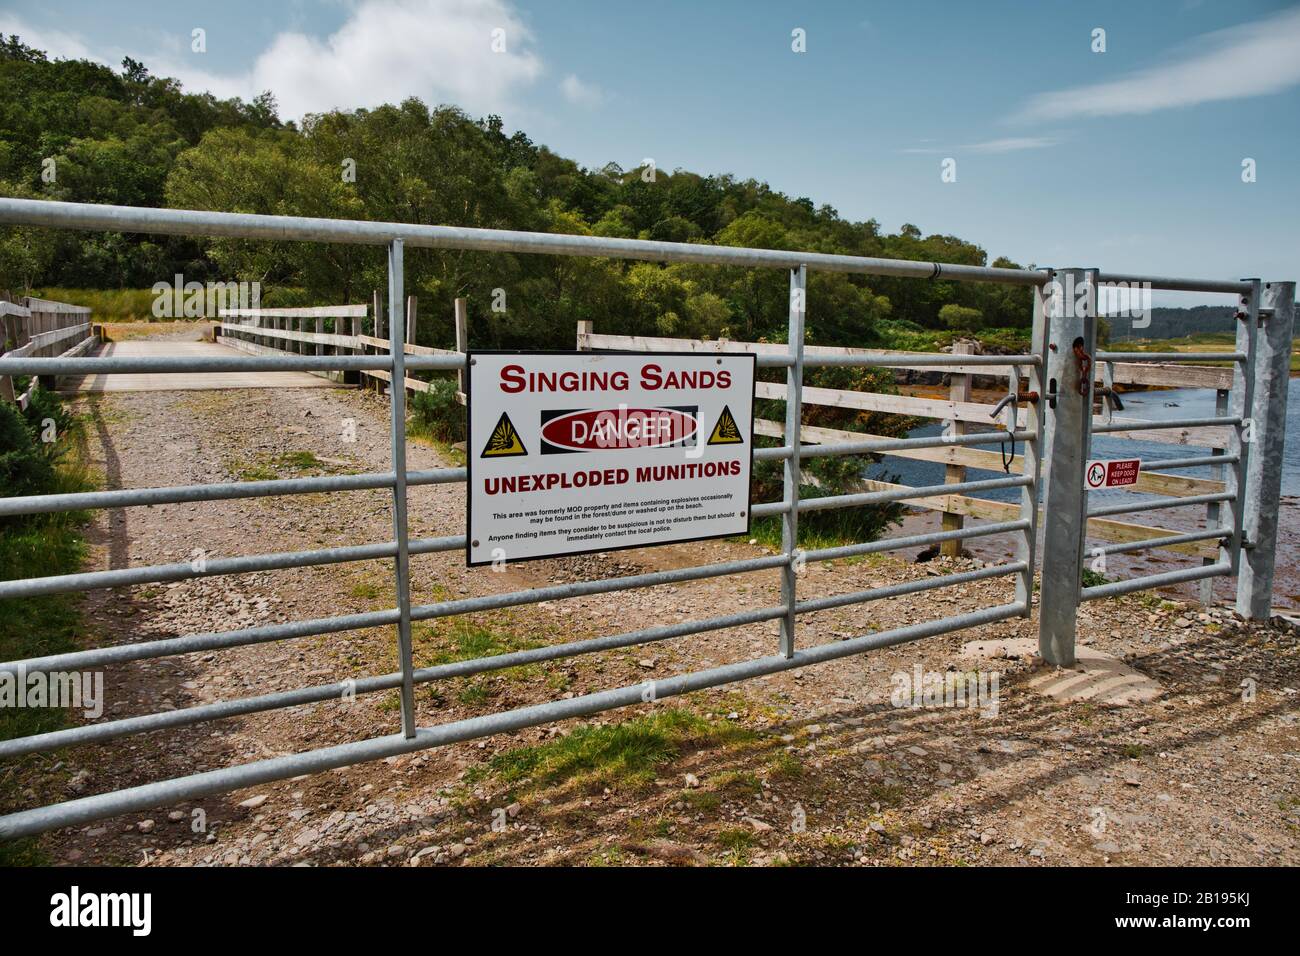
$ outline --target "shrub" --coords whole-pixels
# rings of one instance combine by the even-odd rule
[[[466,441],[466,420],[465,409],[457,401],[457,382],[453,379],[438,379],[431,382],[428,392],[416,392],[411,397],[410,406],[412,422],[416,430],[436,440],[451,444]]]
[[[32,429],[32,419],[27,418],[17,407],[6,402],[0,402],[0,497],[15,497],[47,493],[55,486],[55,473],[52,454],[45,449],[39,439],[39,431]],[[35,419],[39,428],[39,419]]]

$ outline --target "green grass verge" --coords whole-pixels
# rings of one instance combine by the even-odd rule
[[[565,736],[534,745],[518,747],[494,756],[474,777],[489,774],[506,785],[518,785],[527,781],[534,787],[572,784],[592,787],[615,786],[637,788],[650,783],[664,766],[679,757],[686,748],[744,742],[752,738],[752,732],[723,721],[712,721],[682,708],[671,708],[613,724],[580,726]]]
[[[0,580],[51,576],[79,571],[85,551],[80,529],[88,517],[85,513],[72,512],[29,517],[0,523]],[[0,660],[10,661],[69,652],[79,648],[78,631],[81,623],[80,598],[76,595],[49,595],[0,601]],[[90,490],[94,484],[81,447],[80,423],[74,423],[61,440],[62,449],[54,468],[52,484],[41,493],[58,494]],[[54,731],[68,724],[68,712],[59,708],[0,707],[0,740]],[[47,862],[34,839],[0,843],[0,866],[37,865]],[[0,775],[0,800],[12,806],[12,775]]]

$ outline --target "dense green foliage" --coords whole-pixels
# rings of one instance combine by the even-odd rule
[[[585,168],[516,132],[508,135],[499,116],[476,120],[452,106],[429,107],[415,98],[375,108],[310,115],[300,125],[279,122],[271,92],[250,103],[191,93],[128,59],[120,73],[86,61],[52,61],[14,38],[0,38],[0,193],[91,202],[513,229],[987,265],[985,250],[951,235],[924,235],[912,224],[887,235],[875,220],[853,222],[806,197],[791,198],[756,180],[678,170]],[[788,322],[788,278],[781,270],[419,249],[406,255],[405,288],[420,299],[419,343],[451,347],[453,298],[468,298],[472,347],[572,348],[578,320],[591,320],[598,331],[637,335],[784,341]],[[186,281],[260,281],[267,305],[364,303],[387,283],[382,247],[146,237],[11,229],[0,231],[0,288],[144,289],[182,273]],[[808,276],[808,343],[926,349],[959,334],[1018,337],[1029,322],[1029,291],[985,284],[868,277],[818,271]],[[415,427],[442,442],[463,439],[463,417],[446,380],[412,402]],[[906,422],[845,409],[809,408],[807,423],[893,435]],[[839,490],[862,470],[860,458],[810,465],[807,494]],[[810,371],[807,384],[893,390],[892,380],[844,370]],[[863,509],[843,534],[870,538],[893,514],[893,509]],[[779,403],[762,416],[783,419]]]
[[[753,179],[649,169],[584,168],[517,133],[508,136],[498,116],[475,121],[449,105],[433,109],[414,99],[378,108],[309,116],[300,127],[279,122],[270,92],[250,103],[185,92],[175,80],[151,76],[144,65],[127,60],[121,73],[87,61],[51,60],[12,37],[0,39],[0,193],[67,200],[520,229],[984,264],[985,251],[953,236],[923,236],[913,225],[885,235],[875,221],[847,222],[832,207],[782,194]],[[763,338],[786,327],[786,280],[780,271],[420,250],[408,255],[407,287],[421,298],[421,342],[448,346],[452,298],[469,297],[474,346],[570,347],[576,319],[592,319],[599,330],[654,335]],[[383,250],[358,247],[211,241],[22,229],[0,232],[0,287],[145,288],[181,272],[187,280],[258,279],[268,291],[293,287],[312,303],[362,302],[383,285]],[[810,341],[847,345],[880,344],[895,319],[930,329],[1012,328],[1028,324],[1029,293],[1007,287],[814,273],[810,278]]]

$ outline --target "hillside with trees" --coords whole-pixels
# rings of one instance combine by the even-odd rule
[[[677,170],[585,168],[516,131],[508,134],[500,117],[472,118],[453,106],[431,107],[414,98],[377,108],[310,115],[300,124],[279,120],[272,91],[249,102],[184,91],[176,80],[152,76],[144,64],[127,59],[119,72],[89,61],[53,60],[14,37],[0,37],[0,194],[73,201],[533,230],[1015,267],[954,235],[924,235],[912,224],[888,235],[875,220],[848,222],[832,206],[778,192],[758,180]],[[600,330],[657,335],[782,339],[787,321],[787,281],[779,271],[416,249],[407,259],[406,288],[421,299],[421,342],[449,344],[452,299],[469,297],[475,346],[568,347],[577,319],[593,320]],[[0,231],[0,288],[140,289],[172,278],[260,281],[267,304],[359,303],[385,284],[383,250],[374,248],[9,229]],[[849,345],[902,343],[928,330],[940,338],[969,331],[1025,328],[1030,320],[1027,290],[984,284],[906,280],[816,272],[809,277],[810,341]],[[491,310],[495,290],[504,290],[504,311]]]

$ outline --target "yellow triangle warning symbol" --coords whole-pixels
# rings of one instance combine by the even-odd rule
[[[522,456],[528,454],[518,433],[506,413],[503,413],[491,434],[480,457],[499,457]]]
[[[728,406],[724,407],[707,441],[707,445],[742,444],[743,440],[738,426]]]

